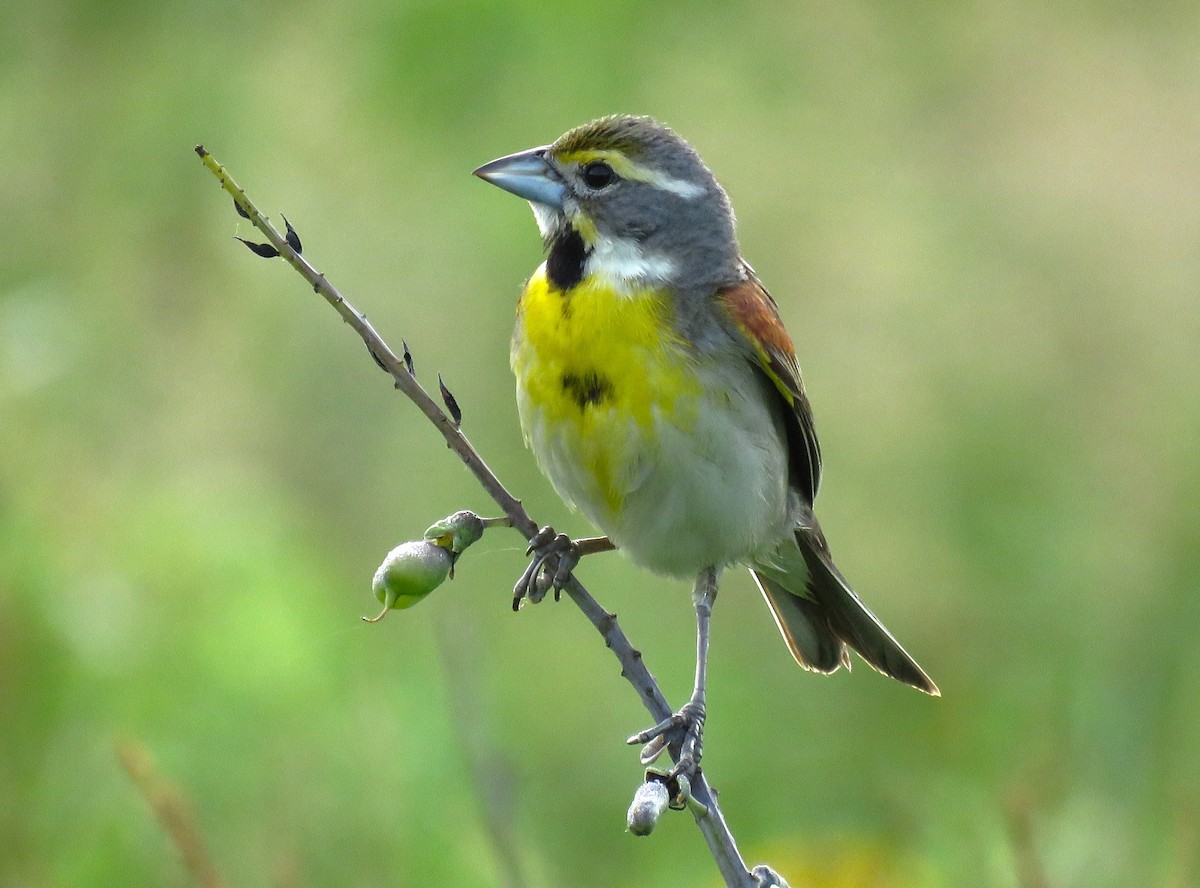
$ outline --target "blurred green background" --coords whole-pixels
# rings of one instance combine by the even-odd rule
[[[862,594],[941,685],[945,698],[930,701],[863,668],[821,679],[795,669],[747,575],[728,574],[716,612],[705,764],[748,861],[771,861],[795,886],[1179,886],[1200,884],[1200,546],[1200,362],[1200,8],[1193,3],[586,3],[355,1],[349,3],[57,2],[6,5],[0,24],[0,886],[187,885],[191,879],[113,750],[133,737],[188,798],[213,859],[232,885],[718,885],[715,870],[688,816],[671,817],[650,840],[624,834],[624,813],[640,772],[623,739],[648,719],[593,630],[569,604],[509,611],[509,590],[524,561],[516,534],[494,530],[461,561],[458,578],[417,608],[369,627],[371,573],[389,548],[458,508],[495,511],[429,425],[388,385],[351,331],[283,263],[259,260],[231,239],[254,234],[191,151],[202,141],[276,220],[281,209],[301,232],[307,254],[395,345],[406,338],[427,384],[441,370],[464,409],[466,433],[537,519],[579,536],[592,530],[559,503],[521,446],[506,361],[515,294],[541,253],[528,208],[469,176],[472,167],[607,112],[653,113],[691,139],[725,184],[739,213],[743,250],[776,296],[801,356],[827,460],[819,511],[840,563]],[[690,689],[694,635],[688,591],[609,556],[586,562],[579,575],[621,621],[676,705]]]

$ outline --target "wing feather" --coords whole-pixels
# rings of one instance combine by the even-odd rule
[[[742,281],[719,291],[718,296],[735,328],[745,339],[751,358],[759,369],[775,386],[785,405],[788,431],[789,459],[792,470],[792,482],[811,506],[816,496],[820,480],[821,456],[810,404],[805,392],[793,345],[781,321],[776,304],[748,266],[744,265],[746,276]]]

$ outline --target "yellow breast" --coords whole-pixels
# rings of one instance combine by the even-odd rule
[[[604,527],[606,516],[618,512],[642,465],[655,461],[659,424],[666,421],[684,429],[693,424],[699,391],[689,350],[670,326],[670,304],[666,295],[651,289],[620,293],[588,279],[566,292],[550,286],[543,267],[531,278],[520,302],[510,364],[517,378],[519,408],[526,440],[559,493]]]

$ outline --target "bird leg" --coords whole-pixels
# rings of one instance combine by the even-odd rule
[[[670,773],[670,777],[690,776],[697,771],[701,760],[703,728],[706,716],[706,676],[711,614],[718,590],[718,569],[708,567],[698,575],[693,591],[693,598],[697,622],[697,655],[694,690],[690,700],[680,710],[656,725],[629,738],[627,742],[632,745],[646,744],[640,756],[643,763],[647,764],[657,758],[668,744],[673,746],[678,743],[678,760]]]
[[[530,540],[526,555],[533,557],[514,587],[513,610],[518,610],[525,598],[534,603],[540,602],[552,587],[555,600],[559,600],[562,588],[570,582],[574,568],[585,555],[614,550],[616,546],[606,537],[584,538],[573,541],[564,534],[558,534],[549,526],[544,526]]]

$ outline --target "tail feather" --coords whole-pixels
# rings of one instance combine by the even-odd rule
[[[807,670],[829,674],[844,666],[849,669],[851,664],[845,643],[835,634],[822,608],[814,601],[795,595],[763,573],[752,569],[751,573],[769,606],[777,625],[797,663]]]
[[[841,665],[850,666],[845,646],[853,648],[868,664],[881,673],[935,696],[941,696],[937,686],[855,594],[832,560],[816,526],[812,530],[800,529],[795,534],[803,564],[763,566],[752,571],[795,658],[803,667],[820,672],[833,672]],[[804,582],[800,589],[795,588],[802,574]]]

